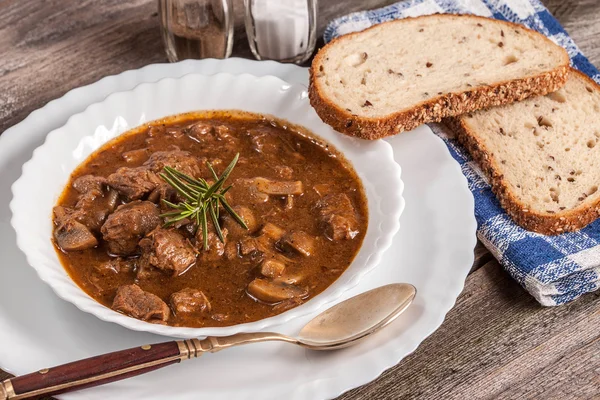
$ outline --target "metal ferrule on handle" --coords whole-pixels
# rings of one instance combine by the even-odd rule
[[[0,400],[5,400],[13,398],[15,394],[10,379],[8,379],[0,383]]]

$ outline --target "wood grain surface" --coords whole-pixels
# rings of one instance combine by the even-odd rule
[[[373,382],[344,394],[342,399],[600,399],[600,293],[591,293],[563,307],[543,308],[504,272],[492,255],[479,243],[475,250],[476,259],[464,290],[442,326],[411,355]],[[93,82],[104,76],[166,60],[159,32],[155,0],[44,0],[0,0],[0,132],[20,121],[32,111],[73,88]],[[600,0],[542,0],[594,64],[600,66]],[[395,2],[382,0],[321,0],[318,20],[319,38],[328,20],[355,11],[380,7]],[[241,0],[236,0],[235,56],[250,57],[242,23]],[[9,376],[0,370],[0,380]]]

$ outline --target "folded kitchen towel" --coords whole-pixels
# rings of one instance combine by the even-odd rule
[[[513,277],[543,305],[552,306],[566,303],[586,293],[600,288],[600,220],[577,232],[563,234],[558,236],[546,236],[527,231],[515,224],[500,206],[486,179],[466,151],[456,141],[453,134],[440,124],[430,124],[431,129],[446,143],[450,152],[460,165],[475,199],[475,213],[478,224],[478,237]],[[325,43],[343,34],[361,30],[378,23],[399,18],[437,13],[470,13],[520,23],[545,35],[568,50],[573,66],[600,82],[600,73],[581,52],[562,27],[539,0],[407,0],[380,9],[355,13],[336,19],[329,24],[324,33]]]

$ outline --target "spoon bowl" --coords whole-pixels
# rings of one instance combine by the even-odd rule
[[[363,293],[340,303],[328,309],[314,318],[302,328],[297,338],[304,346],[316,350],[331,350],[349,346],[383,328],[397,318],[412,302],[416,294],[416,290],[414,286],[404,283],[397,283],[380,287]]]

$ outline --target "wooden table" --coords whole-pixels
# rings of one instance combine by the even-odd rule
[[[442,326],[411,355],[373,382],[342,395],[344,399],[600,399],[600,292],[591,293],[563,307],[543,308],[507,275],[488,251],[479,243],[475,250],[476,260],[463,292]],[[32,111],[73,88],[93,82],[104,76],[166,60],[159,32],[155,0],[106,0],[102,1],[64,0],[3,0],[0,4],[0,132],[20,121]],[[596,66],[600,64],[600,3],[596,0],[542,0]],[[319,37],[327,22],[333,18],[357,10],[380,7],[395,2],[383,0],[321,0],[319,19]],[[233,55],[250,56],[241,20],[241,0],[236,0],[236,42]],[[0,370],[0,380],[9,376]]]

